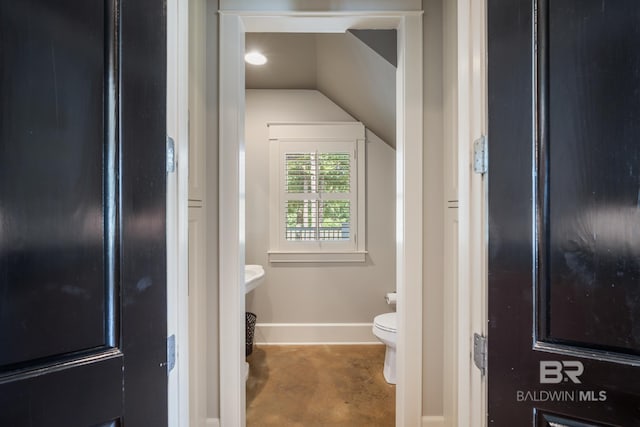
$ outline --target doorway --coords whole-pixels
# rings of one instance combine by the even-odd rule
[[[220,385],[221,391],[220,413],[222,425],[245,425],[245,387],[243,375],[245,294],[242,286],[245,260],[244,137],[244,32],[344,32],[348,29],[396,29],[398,33],[398,69],[396,83],[397,136],[396,177],[396,211],[398,312],[398,379],[396,409],[396,425],[419,425],[422,411],[422,323],[409,320],[422,317],[422,105],[422,53],[421,12],[398,12],[379,14],[327,12],[256,14],[237,12],[221,12],[220,19],[220,209],[219,213],[220,227]]]

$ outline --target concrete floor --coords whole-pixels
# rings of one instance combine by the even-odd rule
[[[391,427],[395,425],[395,386],[385,383],[382,372],[385,347],[381,345],[316,345],[310,346],[256,346],[252,354],[247,359],[250,365],[250,372],[247,384],[247,427],[326,427],[333,426],[356,427]]]

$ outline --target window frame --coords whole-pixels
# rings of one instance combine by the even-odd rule
[[[365,128],[361,122],[316,122],[294,123],[268,122],[270,151],[269,168],[270,175],[269,196],[270,205],[269,214],[270,233],[268,257],[270,263],[295,262],[366,262],[365,206]],[[343,241],[320,240],[312,241],[296,241],[286,240],[285,202],[295,198],[289,198],[285,192],[285,182],[286,178],[284,152],[293,152],[299,144],[301,153],[316,150],[320,153],[335,150],[343,152],[346,147],[352,155],[351,159],[351,188],[349,200],[351,201],[350,239]],[[318,195],[317,194],[310,199],[332,200],[330,194]]]

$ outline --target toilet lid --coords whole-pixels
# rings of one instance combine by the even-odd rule
[[[379,315],[374,318],[374,325],[378,328],[390,332],[396,332],[397,328],[397,316],[396,312],[392,312]]]

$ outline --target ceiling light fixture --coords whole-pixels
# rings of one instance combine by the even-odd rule
[[[250,64],[255,65],[264,65],[267,61],[267,60],[266,56],[261,53],[256,51],[251,51],[253,52],[248,52],[245,56],[245,61]]]

